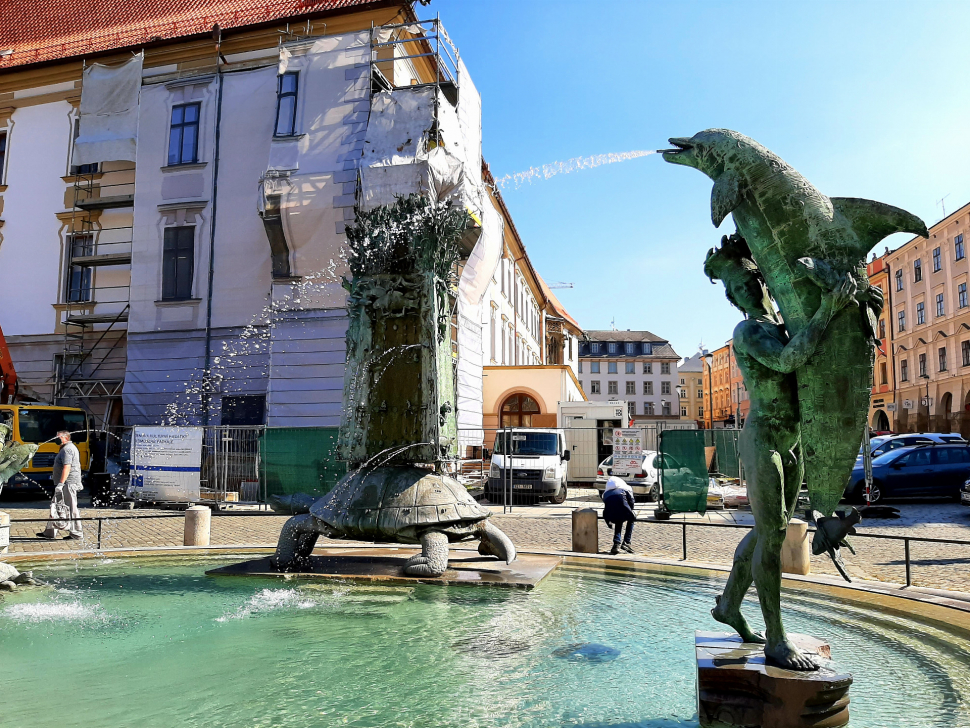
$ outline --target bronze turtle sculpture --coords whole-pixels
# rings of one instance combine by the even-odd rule
[[[496,556],[509,563],[516,558],[516,550],[510,539],[489,520],[490,512],[475,501],[457,480],[426,469],[412,466],[389,466],[356,471],[345,476],[329,494],[315,501],[307,511],[291,518],[283,525],[273,564],[279,571],[295,571],[305,567],[319,535],[382,542],[421,543],[422,552],[404,562],[404,573],[413,576],[441,576],[447,570],[449,543],[475,539],[480,539],[479,554]],[[299,507],[294,502],[289,503],[290,508]]]
[[[33,586],[39,586],[44,584],[33,578],[31,571],[22,573],[8,563],[4,562],[0,562],[0,590],[5,591],[16,591],[18,586],[24,585]]]

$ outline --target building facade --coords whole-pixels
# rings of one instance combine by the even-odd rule
[[[715,428],[733,426],[735,422],[735,403],[732,394],[732,373],[734,360],[733,351],[733,345],[730,340],[727,344],[709,353],[710,359],[705,358],[704,384],[705,389],[704,400],[711,410],[705,419],[707,428]]]
[[[668,342],[647,331],[621,331],[602,330],[586,332],[587,340],[580,343],[578,379],[589,401],[623,400],[627,403],[629,420],[680,419],[680,405],[676,388],[679,382],[677,368],[679,357]]]
[[[704,364],[701,352],[691,357],[685,357],[678,365],[679,386],[678,391],[680,401],[681,419],[688,420],[694,420],[701,428],[705,420],[704,387]]]
[[[887,327],[892,326],[891,343],[896,376],[895,402],[897,409],[894,429],[901,432],[928,431],[970,433],[967,411],[970,406],[970,302],[968,296],[970,265],[966,253],[967,240],[970,235],[970,205],[966,205],[929,228],[930,239],[916,238],[884,256],[891,297]],[[881,383],[881,373],[877,370],[876,381]]]
[[[418,22],[409,0],[235,2],[230,10],[203,13],[189,0],[141,6],[133,23],[129,3],[113,0],[96,16],[61,19],[63,0],[35,2],[35,36],[3,39],[0,75],[0,319],[26,398],[81,406],[108,424],[254,424],[337,427],[341,415],[347,323],[345,230],[357,214],[415,192],[465,206],[476,222],[466,236],[451,301],[458,423],[473,443],[482,441],[484,366],[577,368],[579,328],[537,275],[481,155],[480,98],[466,67],[438,21]],[[96,26],[118,16],[118,28]],[[108,130],[98,116],[114,119]]]

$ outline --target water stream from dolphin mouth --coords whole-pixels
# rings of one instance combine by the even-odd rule
[[[204,576],[203,571],[244,557],[208,559],[144,558],[40,564],[33,572],[54,587],[10,593],[0,605],[0,641],[6,697],[0,724],[12,726],[96,728],[133,725],[142,728],[328,728],[332,726],[432,728],[696,728],[694,629],[719,629],[708,614],[722,581],[670,575],[603,576],[562,568],[530,591],[467,587],[357,585],[332,581],[273,580]],[[805,592],[785,593],[788,628],[829,640],[839,667],[853,673],[850,728],[970,728],[970,641],[917,622]],[[751,623],[760,623],[755,602],[743,607]]]
[[[658,150],[636,150],[626,152],[602,154],[584,157],[573,158],[563,161],[558,161],[536,167],[532,167],[524,171],[512,173],[496,179],[496,184],[503,189],[518,189],[524,184],[529,184],[542,179],[548,179],[554,176],[571,173],[583,169],[588,169],[656,154]]]

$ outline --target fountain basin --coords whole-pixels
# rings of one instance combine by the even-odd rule
[[[70,706],[72,725],[207,726],[638,726],[656,728],[696,725],[694,629],[717,629],[708,612],[723,580],[681,570],[648,571],[607,559],[570,559],[531,591],[428,585],[399,586],[291,579],[282,584],[262,579],[206,577],[203,572],[241,560],[239,553],[208,555],[47,561],[37,568],[55,588],[10,594],[0,606],[0,643],[7,693],[3,722],[13,725],[60,725],[48,703]],[[829,641],[839,667],[853,674],[851,727],[970,727],[970,641],[964,632],[820,592],[807,588],[785,590],[789,629]],[[563,659],[562,654],[582,653],[582,646],[611,660]],[[749,620],[760,623],[755,602],[745,606]]]

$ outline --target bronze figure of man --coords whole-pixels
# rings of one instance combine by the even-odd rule
[[[782,624],[780,606],[781,550],[804,476],[799,407],[794,371],[810,358],[831,319],[856,296],[857,286],[850,274],[836,277],[833,290],[822,290],[821,305],[804,328],[791,338],[772,301],[762,276],[743,237],[737,234],[722,238],[722,248],[708,252],[704,271],[712,281],[722,280],[729,301],[746,316],[733,333],[735,356],[749,393],[751,408],[738,441],[755,525],[738,546],[729,580],[712,613],[715,619],[734,628],[746,642],[764,643],[765,659],[781,668],[812,671],[819,666],[789,641]],[[754,579],[766,627],[765,636],[753,632],[739,609],[743,598]],[[810,268],[815,261],[805,261]]]

